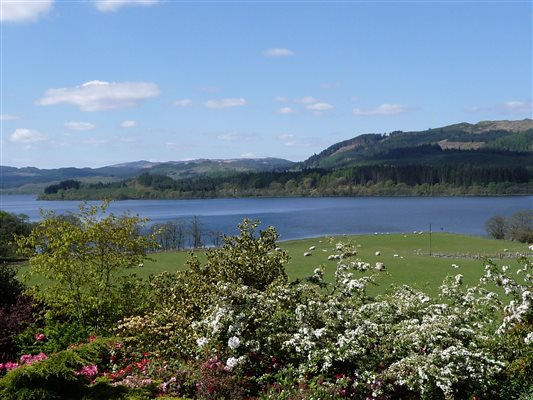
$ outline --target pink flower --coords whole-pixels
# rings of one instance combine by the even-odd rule
[[[47,338],[46,337],[43,333],[37,333],[37,335],[36,333],[34,337],[35,339],[35,340],[39,341],[43,341]]]
[[[89,378],[95,378],[98,373],[98,367],[95,365],[87,365],[83,367],[77,372],[77,375],[81,375],[85,376]]]
[[[17,363],[11,362],[9,361],[4,364],[5,369],[8,371],[15,369],[19,367],[19,364]]]
[[[20,360],[20,364],[23,365],[30,365],[36,362],[38,362],[44,360],[48,358],[45,353],[38,353],[40,354],[34,355],[26,354],[21,356]]]

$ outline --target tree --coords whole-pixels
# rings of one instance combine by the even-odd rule
[[[191,221],[190,224],[190,243],[191,247],[195,249],[203,247],[202,230],[202,225],[200,219],[196,216],[194,216]]]
[[[533,242],[533,210],[522,210],[516,212],[509,218],[508,223],[508,235],[511,240],[515,240],[520,242],[531,243]]]
[[[496,239],[504,239],[506,235],[506,218],[502,216],[497,215],[488,219],[485,224],[485,228],[490,237]]]
[[[16,245],[14,242],[14,235],[27,235],[31,232],[32,226],[27,215],[21,214],[14,214],[3,211],[0,210],[0,259],[11,258],[16,255]]]
[[[147,222],[137,216],[126,214],[119,216],[107,212],[108,202],[98,206],[80,205],[80,213],[74,215],[78,218],[61,218],[51,212],[43,213],[43,219],[33,230],[29,236],[17,236],[16,240],[21,253],[30,258],[30,274],[39,276],[49,279],[51,283],[35,294],[53,308],[62,310],[77,320],[83,327],[94,327],[97,331],[121,316],[116,314],[121,307],[117,304],[120,300],[117,278],[130,268],[140,266],[145,258],[147,249],[156,246],[151,236],[143,236],[139,234],[139,226]]]

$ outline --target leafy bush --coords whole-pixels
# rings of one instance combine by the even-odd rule
[[[152,280],[153,311],[143,316],[136,316],[123,320],[118,326],[117,332],[124,337],[125,342],[141,349],[170,357],[192,355],[196,354],[196,333],[194,324],[202,320],[209,309],[219,298],[218,282],[228,282],[246,286],[255,291],[266,290],[269,286],[286,282],[287,278],[283,265],[288,259],[285,251],[276,251],[276,240],[278,236],[275,230],[271,227],[254,235],[259,222],[245,221],[239,225],[240,236],[226,237],[221,248],[211,249],[207,252],[205,265],[192,253],[188,263],[188,271],[179,271],[175,274],[163,273]]]
[[[44,356],[42,360],[13,369],[0,379],[0,398],[7,400],[45,400],[60,399],[83,400],[113,399],[146,400],[153,398],[155,393],[153,385],[140,388],[128,388],[124,386],[112,386],[107,379],[96,380],[97,374],[92,372],[97,372],[99,367],[103,369],[109,363],[110,351],[114,345],[113,341],[100,339],[52,355],[48,357]]]
[[[123,317],[134,304],[130,302],[131,296],[125,296],[124,288],[129,287],[134,290],[138,287],[134,281],[130,281],[120,287],[117,284],[118,279],[127,269],[141,265],[146,256],[146,250],[155,247],[151,237],[139,235],[140,225],[145,221],[139,218],[127,215],[117,216],[107,212],[107,202],[99,206],[90,207],[82,205],[79,213],[72,218],[59,217],[52,213],[45,214],[40,224],[34,228],[29,237],[17,236],[17,243],[23,255],[30,257],[30,273],[50,279],[51,283],[40,291],[35,291],[35,296],[46,303],[48,307],[59,311],[60,314],[67,314],[81,325],[88,328],[92,327],[97,331],[106,329],[117,320]]]
[[[0,362],[8,360],[15,356],[18,350],[16,344],[15,339],[18,334],[24,331],[29,324],[33,321],[33,315],[34,303],[31,297],[23,293],[23,286],[16,278],[16,268],[12,265],[0,263],[0,301]]]

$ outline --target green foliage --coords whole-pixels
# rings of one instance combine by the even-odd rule
[[[140,218],[128,215],[116,216],[112,213],[106,214],[107,203],[100,206],[89,207],[83,204],[75,218],[59,218],[53,213],[45,214],[40,224],[34,228],[29,237],[17,236],[17,243],[23,255],[30,257],[30,273],[50,280],[51,284],[35,292],[35,296],[43,301],[50,307],[76,319],[81,326],[92,327],[97,330],[104,328],[122,316],[123,309],[130,306],[119,302],[132,300],[120,293],[117,279],[125,270],[141,265],[146,256],[146,250],[154,247],[153,239],[139,234],[140,225],[145,221]]]
[[[533,210],[519,210],[510,217],[506,218],[502,216],[494,216],[488,219],[485,225],[487,232],[492,238],[499,239],[507,239],[524,243],[533,243]]]
[[[29,221],[29,217],[23,214],[19,214],[17,215],[0,210],[0,262],[4,259],[12,258],[16,256],[17,248],[14,239],[14,235],[28,235],[32,229],[32,225]]]
[[[62,181],[58,184],[52,185],[45,187],[44,192],[46,194],[52,194],[57,193],[61,190],[75,189],[79,189],[81,182],[76,180],[66,180]]]
[[[29,365],[25,365],[11,371],[0,379],[0,398],[7,400],[55,400],[59,399],[80,400],[98,400],[102,399],[125,400],[147,400],[153,398],[153,388],[129,389],[123,386],[115,387],[104,381],[93,384],[78,372],[84,365],[100,365],[106,362],[112,341],[101,339],[68,349],[52,355],[42,361]]]
[[[239,226],[240,236],[226,237],[221,248],[208,250],[205,263],[191,253],[186,271],[179,271],[174,275],[164,273],[152,279],[153,301],[153,311],[142,317],[138,316],[124,319],[118,326],[118,333],[124,336],[126,342],[148,351],[171,356],[189,354],[194,354],[196,346],[196,335],[193,323],[202,319],[206,312],[218,298],[221,284],[238,285],[245,285],[253,291],[264,291],[271,285],[281,284],[288,280],[283,265],[289,260],[285,251],[276,251],[276,241],[278,236],[274,228],[270,227],[256,235],[255,230],[259,223],[245,220]]]
[[[477,166],[475,157],[471,155],[466,158],[463,153],[455,158],[454,153],[466,151],[438,151],[446,154],[442,163],[431,166],[420,160],[408,158],[410,154],[421,149],[414,149],[410,151],[398,150],[406,162],[370,160],[364,165],[347,166],[336,169],[308,169],[296,171],[243,173],[225,177],[200,177],[180,180],[160,186],[147,186],[139,185],[136,179],[106,184],[85,184],[80,189],[63,191],[60,195],[41,195],[40,199],[100,199],[104,198],[125,199],[146,199],[161,198],[165,199],[256,196],[362,196],[388,195],[454,195],[469,194],[482,195],[530,193],[529,181],[533,178],[531,169],[524,167],[530,156],[525,154],[510,158],[524,161],[521,165],[514,165],[491,163],[491,154],[485,154],[486,161]],[[146,175],[149,179],[153,179],[152,175]]]

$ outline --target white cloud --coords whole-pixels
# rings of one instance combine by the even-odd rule
[[[185,148],[181,145],[177,144],[173,142],[167,142],[166,145],[168,149],[175,151],[181,151]]]
[[[225,141],[233,141],[242,140],[243,138],[243,136],[236,133],[222,133],[217,135],[217,139]]]
[[[220,91],[220,90],[218,87],[206,85],[198,88],[199,91],[207,93],[214,93]]]
[[[204,106],[208,108],[215,109],[227,108],[241,106],[245,105],[248,102],[243,98],[225,98],[227,99],[215,100],[211,100],[204,102]]]
[[[97,0],[93,3],[97,9],[102,12],[111,12],[115,11],[124,6],[132,5],[139,6],[149,6],[158,3],[158,0]]]
[[[284,103],[289,101],[288,97],[284,96],[276,96],[275,98],[274,96],[274,101]]]
[[[133,120],[124,120],[126,121],[122,121],[120,125],[121,128],[133,128],[137,126],[137,122]]]
[[[251,158],[255,157],[255,154],[252,152],[249,152],[241,154],[241,157],[246,158]]]
[[[373,108],[366,109],[354,108],[352,112],[355,115],[365,116],[380,115],[395,115],[404,113],[410,110],[406,106],[398,104],[391,104],[385,103]]]
[[[11,134],[10,139],[12,142],[29,144],[27,143],[33,143],[46,140],[48,138],[43,134],[36,130],[22,128],[18,128]]]
[[[291,114],[295,112],[295,110],[290,107],[284,107],[279,110],[279,113],[284,115]]]
[[[13,115],[9,114],[1,114],[0,117],[0,121],[8,121],[17,120],[19,119],[18,116]]]
[[[533,115],[533,102],[513,101],[509,101],[497,106],[498,111],[503,114],[524,114]]]
[[[91,81],[75,87],[51,89],[47,90],[44,96],[36,103],[42,105],[70,104],[79,107],[80,110],[91,112],[109,109],[128,108],[138,106],[143,100],[160,95],[159,89],[156,84],[147,82],[117,82]]]
[[[311,96],[306,96],[295,100],[296,103],[307,104],[317,103],[319,100]]]
[[[292,134],[282,134],[278,136],[278,139],[282,141],[283,145],[287,147],[309,147],[310,145],[309,143],[302,141],[298,139]]]
[[[20,0],[2,0],[0,3],[1,10],[0,14],[2,22],[31,22],[35,21],[40,17],[47,14],[52,8],[53,0],[28,1]]]
[[[192,103],[193,103],[191,99],[181,99],[174,102],[174,105],[179,107],[183,107],[192,105]]]
[[[328,103],[323,102],[320,102],[312,104],[306,106],[307,109],[314,111],[326,111],[334,108],[334,106]]]
[[[98,146],[99,145],[107,144],[111,141],[109,139],[101,138],[90,138],[83,141],[83,144],[90,145],[94,145]]]
[[[95,125],[90,123],[84,122],[68,122],[63,125],[68,129],[78,131],[84,131],[91,130],[95,128]]]
[[[265,50],[261,53],[265,56],[270,57],[283,57],[292,56],[295,54],[292,50],[284,48],[273,48]]]

